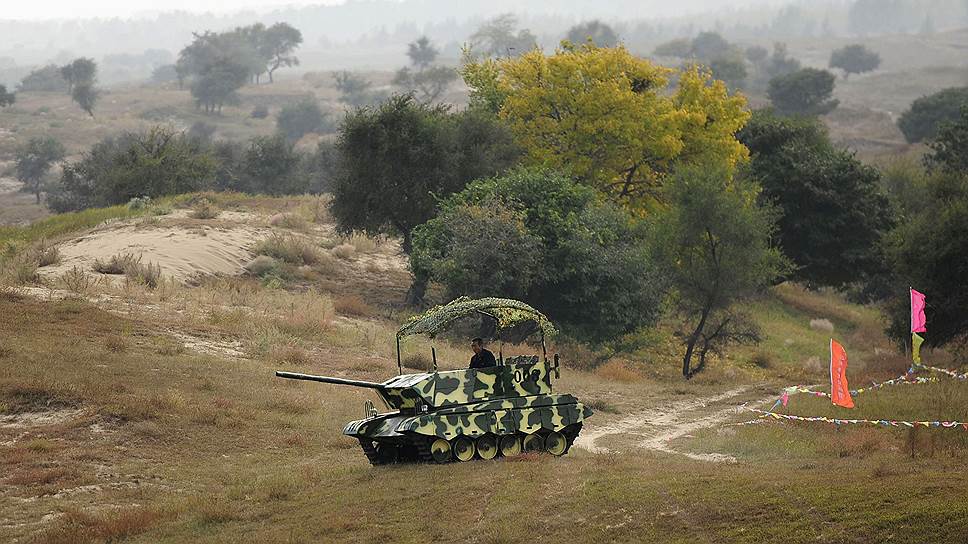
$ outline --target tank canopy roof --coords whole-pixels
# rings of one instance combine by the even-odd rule
[[[444,305],[435,307],[419,315],[412,317],[397,333],[398,339],[410,335],[424,334],[432,338],[460,318],[476,313],[488,316],[496,320],[499,329],[506,329],[527,321],[535,321],[546,338],[554,336],[557,332],[547,317],[529,305],[517,300],[491,297],[479,299],[472,299],[468,297],[460,297]]]

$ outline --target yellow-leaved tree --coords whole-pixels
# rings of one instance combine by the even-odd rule
[[[467,56],[461,73],[471,92],[472,105],[489,109],[507,121],[531,164],[555,168],[597,187],[607,195],[642,211],[655,201],[664,176],[678,163],[724,166],[730,173],[749,153],[735,136],[750,116],[744,96],[729,94],[725,85],[697,66],[677,72],[633,55],[623,47],[601,48],[588,43],[577,47],[565,42],[550,56],[537,49],[515,58],[474,61]],[[669,89],[670,76],[679,80],[674,90]]]

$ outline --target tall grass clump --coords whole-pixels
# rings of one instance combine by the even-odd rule
[[[132,253],[115,254],[105,262],[97,258],[92,267],[94,271],[102,274],[117,275],[125,275],[128,280],[144,285],[149,288],[154,289],[159,285],[161,278],[161,270],[158,264],[149,262],[144,264],[141,256],[135,257]]]
[[[307,239],[287,234],[274,234],[255,245],[253,252],[257,254],[269,256],[297,266],[314,264],[319,261],[319,252]]]

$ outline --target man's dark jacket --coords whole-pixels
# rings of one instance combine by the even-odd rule
[[[482,349],[479,353],[475,354],[471,359],[469,368],[474,369],[496,366],[496,360],[493,353],[486,349]]]

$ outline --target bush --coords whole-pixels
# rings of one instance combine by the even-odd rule
[[[277,116],[277,128],[279,132],[292,142],[298,140],[306,134],[323,132],[327,128],[326,117],[321,110],[315,100],[308,99],[301,102],[283,107]]]
[[[102,274],[117,275],[124,274],[126,270],[140,259],[129,253],[113,255],[108,261],[102,261],[97,258],[92,266],[94,271]]]
[[[352,260],[355,254],[356,250],[355,246],[348,244],[340,244],[331,250],[333,255],[338,258],[344,260]]]
[[[245,266],[245,269],[250,275],[261,278],[271,274],[276,274],[280,264],[275,258],[264,255],[260,255],[256,257]]]
[[[264,240],[256,244],[252,251],[258,255],[266,255],[297,266],[314,264],[319,261],[319,252],[308,240],[291,235],[273,234]]]
[[[805,68],[790,74],[773,78],[769,83],[768,96],[778,112],[787,115],[824,115],[836,108],[839,103],[837,99],[830,99],[835,83],[835,76],[828,71],[809,68]]]
[[[654,323],[665,292],[646,245],[644,225],[613,204],[603,202],[596,191],[566,177],[546,171],[520,169],[501,177],[476,181],[440,204],[440,214],[415,230],[411,265],[414,273],[443,283],[449,296],[504,296],[521,299],[544,311],[569,333],[593,341],[605,340]]]
[[[204,220],[216,218],[219,214],[218,208],[208,199],[202,199],[197,203],[196,203],[190,215],[191,218]]]
[[[934,138],[941,123],[945,121],[954,121],[958,119],[962,107],[968,104],[968,87],[958,87],[945,89],[937,93],[916,99],[908,110],[901,115],[898,121],[898,127],[909,143],[915,143]]]
[[[73,266],[72,268],[60,276],[59,281],[61,286],[72,293],[79,295],[86,295],[100,283],[100,278],[89,274],[77,266]]]
[[[79,162],[65,165],[59,185],[52,188],[48,196],[48,206],[56,213],[126,203],[137,197],[155,197],[192,192],[209,187],[214,180],[216,165],[214,158],[196,141],[169,128],[155,127],[143,133],[126,133],[116,138],[108,138],[94,145]]]

